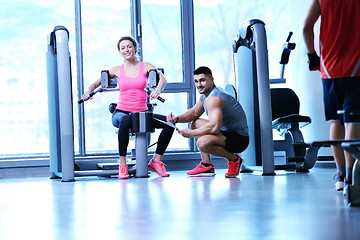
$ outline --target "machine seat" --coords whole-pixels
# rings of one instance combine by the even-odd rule
[[[285,130],[294,127],[300,128],[305,126],[311,123],[311,118],[308,116],[299,115],[300,109],[300,102],[298,97],[295,92],[291,89],[287,88],[272,88],[271,91],[272,115],[272,128],[279,130]]]
[[[311,119],[309,116],[305,116],[296,114],[291,114],[291,115],[280,117],[272,121],[272,128],[278,130],[285,129],[289,129],[296,126],[300,127],[300,128],[305,126],[311,123]]]

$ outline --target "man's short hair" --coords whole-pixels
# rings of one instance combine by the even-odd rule
[[[193,74],[195,75],[204,74],[206,77],[211,78],[212,76],[212,71],[210,70],[211,69],[205,66],[201,66],[194,70]]]

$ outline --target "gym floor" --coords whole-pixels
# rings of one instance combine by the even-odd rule
[[[315,167],[308,173],[276,171],[277,176],[261,176],[261,168],[251,167],[255,173],[241,173],[238,178],[228,179],[224,177],[226,169],[216,169],[216,177],[187,177],[185,171],[170,171],[171,177],[162,178],[153,173],[147,178],[132,178],[128,180],[119,180],[115,178],[81,177],[74,182],[62,182],[58,180],[51,180],[47,177],[13,178],[0,179],[0,239],[5,240],[30,239],[58,240],[127,239],[131,240],[188,239],[218,239],[305,240],[360,239],[360,207],[348,207],[342,193],[334,191],[334,168]]]

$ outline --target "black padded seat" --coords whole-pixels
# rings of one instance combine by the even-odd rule
[[[299,124],[299,126],[300,128],[305,126],[311,123],[311,119],[309,116],[305,116],[296,114],[291,114],[291,115],[280,117],[272,121],[272,128],[277,130],[284,129],[288,129],[292,127],[294,123],[295,124]]]
[[[284,129],[289,129],[296,126],[295,124],[298,124],[297,127],[303,127],[311,123],[311,118],[308,116],[299,115],[300,107],[300,103],[299,99],[296,94],[292,89],[286,88],[272,88],[271,91],[272,115],[272,128],[277,130]]]
[[[299,99],[294,91],[288,88],[271,88],[272,128],[276,130],[285,139],[281,140],[274,140],[274,151],[280,151],[285,152],[285,161],[281,165],[279,161],[275,166],[275,169],[280,170],[295,170],[301,172],[308,172],[313,165],[314,161],[307,163],[306,159],[307,149],[310,145],[305,143],[300,128],[305,126],[311,123],[311,118],[308,116],[299,115],[300,105]]]

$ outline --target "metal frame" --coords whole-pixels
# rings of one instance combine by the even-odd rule
[[[238,84],[237,88],[239,93],[239,101],[247,112],[250,138],[250,142],[249,146],[242,154],[245,160],[256,159],[256,163],[260,162],[263,166],[263,175],[275,175],[274,156],[274,147],[272,131],[272,121],[271,104],[268,60],[267,41],[265,28],[265,24],[259,19],[251,19],[243,22],[233,45],[233,51],[237,53],[238,63]],[[247,85],[247,88],[242,87]]]

